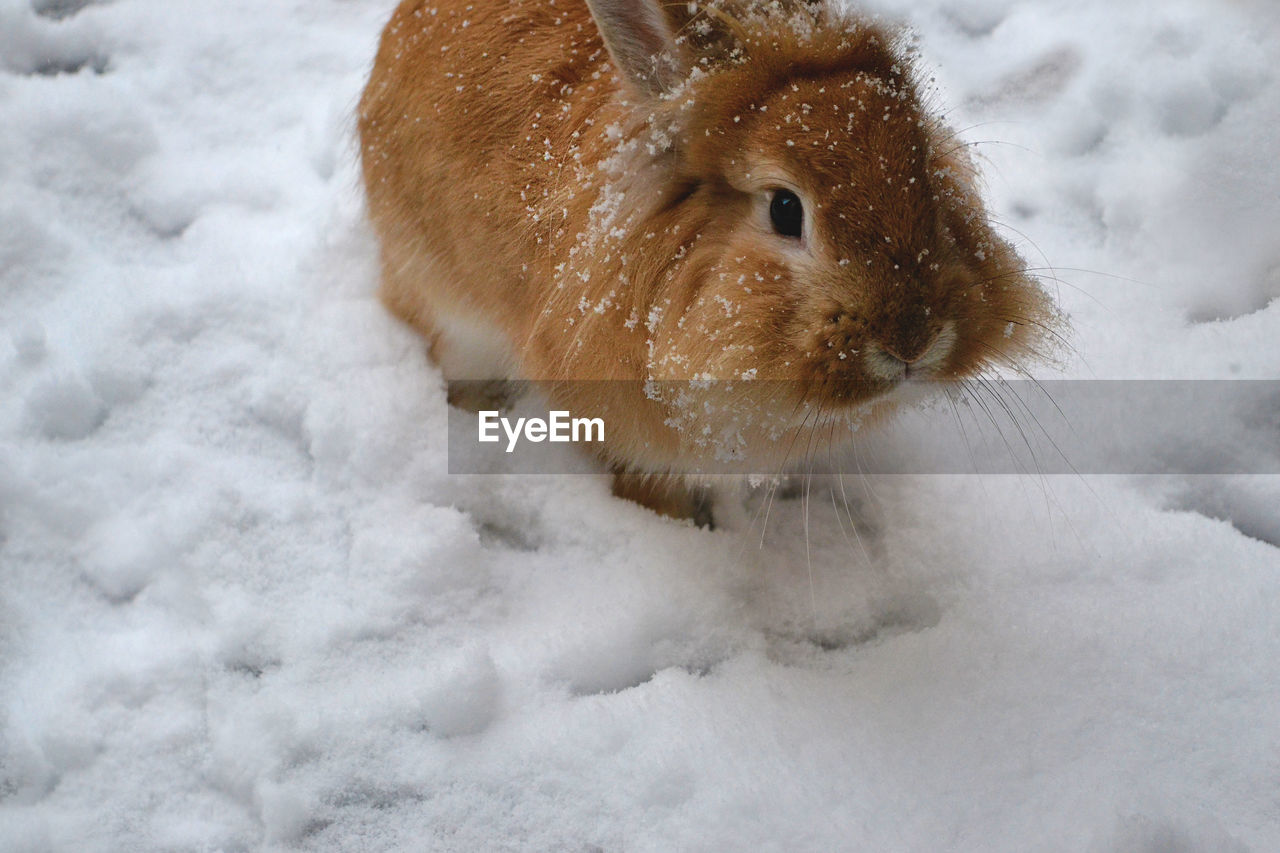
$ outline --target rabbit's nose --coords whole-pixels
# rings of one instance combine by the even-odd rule
[[[912,364],[924,357],[936,339],[940,327],[938,321],[930,316],[931,312],[921,295],[900,289],[885,293],[883,303],[874,309],[869,319],[868,337],[886,353],[904,364]]]
[[[906,365],[912,365],[922,360],[933,346],[933,340],[925,341],[921,339],[904,344],[903,342],[883,343],[876,344],[884,354]]]
[[[913,312],[900,317],[897,322],[881,330],[875,337],[875,342],[888,355],[905,364],[913,364],[926,357],[938,338],[938,328],[929,323],[925,316],[917,316]]]
[[[864,349],[864,358],[868,371],[876,378],[889,381],[896,381],[906,378],[908,370],[908,363],[878,344],[870,343]]]
[[[866,361],[871,372],[881,379],[895,380],[904,378],[910,375],[926,372],[940,365],[950,353],[955,341],[954,325],[948,321],[937,333],[930,336],[911,337],[890,342],[879,341],[868,344]]]

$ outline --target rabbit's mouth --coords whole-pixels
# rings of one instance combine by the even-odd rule
[[[918,353],[905,357],[880,344],[870,343],[864,346],[862,356],[868,374],[878,380],[895,384],[909,380],[929,380],[937,378],[945,366],[955,347],[957,334],[954,321],[947,321],[933,339]]]

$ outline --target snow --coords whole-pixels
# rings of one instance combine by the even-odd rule
[[[0,849],[20,851],[197,850],[916,850],[1263,851],[1280,849],[1280,482],[1274,477],[851,477],[766,501],[763,493],[721,500],[715,532],[679,525],[612,498],[602,474],[448,476],[444,387],[418,342],[375,302],[375,248],[362,214],[351,114],[392,0],[186,3],[0,0],[0,669]],[[1067,377],[1274,378],[1280,375],[1280,31],[1270,0],[881,0],[878,7],[911,17],[956,123],[983,153],[994,209],[1055,267],[1074,327]]]

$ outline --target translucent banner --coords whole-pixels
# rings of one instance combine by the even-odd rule
[[[1280,380],[1094,380],[907,382],[891,388],[873,384],[743,381],[454,383],[450,385],[448,460],[450,473],[581,473],[601,470],[601,463],[694,476],[744,474],[767,477],[800,472],[898,474],[1280,474]]]

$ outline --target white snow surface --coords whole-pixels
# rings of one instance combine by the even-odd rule
[[[853,478],[773,502],[762,534],[762,496],[723,500],[714,532],[669,521],[611,497],[605,475],[452,477],[446,474],[444,385],[417,340],[382,311],[352,143],[353,109],[393,0],[0,0],[0,849],[7,851],[291,850],[1272,851],[1280,849],[1280,486],[1276,478],[942,477]],[[994,209],[1031,256],[1054,264],[1074,330],[1065,376],[1162,378],[1280,376],[1280,35],[1272,0],[883,0],[877,7],[910,19],[956,124],[983,154]]]

